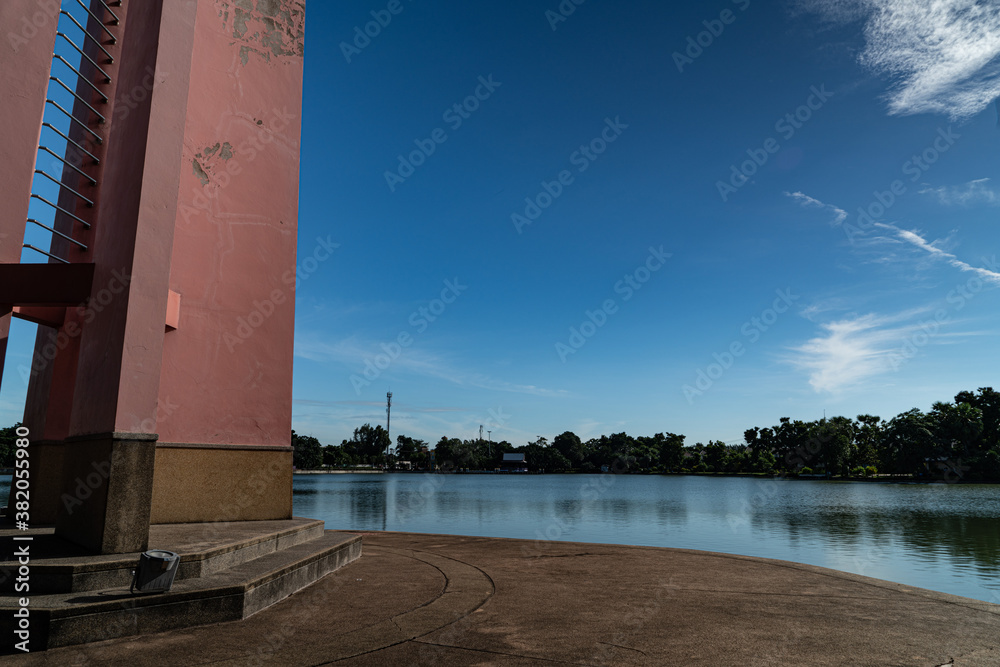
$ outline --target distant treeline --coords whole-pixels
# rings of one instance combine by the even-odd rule
[[[568,430],[549,443],[545,437],[518,447],[506,441],[465,440],[443,437],[434,445],[403,435],[397,437],[395,449],[386,457],[391,439],[381,426],[363,425],[338,446],[323,446],[315,438],[293,434],[296,466],[303,469],[363,465],[398,467],[403,460],[419,470],[440,469],[447,470],[492,470],[500,467],[503,453],[524,453],[529,470],[545,472],[575,472],[736,473],[770,475],[825,475],[833,477],[868,477],[887,474],[923,478],[942,478],[949,481],[1000,480],[1000,394],[989,387],[974,392],[964,391],[955,396],[954,402],[936,402],[928,413],[915,408],[888,420],[865,414],[853,419],[841,416],[807,422],[782,418],[776,426],[747,428],[742,443],[730,444],[719,441],[686,445],[685,436],[668,432],[636,437],[621,433],[584,440]]]
[[[465,440],[443,437],[434,445],[403,435],[397,437],[395,449],[387,455],[391,442],[384,428],[365,424],[354,431],[352,438],[336,446],[323,446],[316,438],[292,433],[295,466],[302,469],[364,465],[399,467],[404,460],[417,470],[492,470],[500,467],[503,453],[524,453],[530,471],[567,472],[742,473],[769,475],[821,474],[836,477],[867,477],[886,474],[957,481],[1000,480],[1000,394],[989,387],[957,394],[953,402],[936,402],[928,413],[914,408],[887,421],[872,415],[860,415],[855,419],[842,416],[807,422],[782,418],[776,426],[747,428],[742,443],[730,444],[718,441],[685,445],[685,436],[668,432],[636,437],[619,433],[583,441],[569,430],[555,437],[550,444],[545,437],[518,447],[506,441]],[[0,467],[13,467],[16,425],[0,430]]]

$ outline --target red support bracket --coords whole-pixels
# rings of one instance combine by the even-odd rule
[[[0,263],[0,304],[27,307],[70,307],[84,304],[90,296],[94,275],[95,265],[91,263],[54,264],[8,264]]]

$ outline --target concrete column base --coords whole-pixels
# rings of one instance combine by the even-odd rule
[[[113,433],[67,438],[63,452],[62,490],[56,521],[56,535],[101,554],[129,553],[147,550],[156,444],[156,434]]]
[[[292,450],[290,446],[254,446],[159,443],[156,448],[155,473],[153,483],[151,524],[232,521],[283,520],[292,518]]]

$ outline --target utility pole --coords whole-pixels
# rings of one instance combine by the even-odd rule
[[[479,428],[479,438],[480,442],[482,440],[483,426],[484,425],[480,425]]]
[[[387,463],[388,459],[389,448],[391,445],[391,438],[390,431],[391,415],[392,393],[390,390],[387,394],[387,406],[386,410],[387,414],[387,424],[386,431],[389,436],[389,442],[387,445],[386,451]]]

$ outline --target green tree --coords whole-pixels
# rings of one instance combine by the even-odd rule
[[[429,458],[427,451],[429,445],[424,440],[416,439],[403,435],[397,436],[396,455],[399,460],[404,461],[410,461],[414,467],[418,468],[425,467]]]
[[[982,411],[969,403],[952,403],[938,402],[933,404],[930,418],[934,424],[935,450],[936,455],[956,460],[963,459],[967,460],[979,454],[982,443],[983,426]]]
[[[913,474],[925,470],[925,460],[933,455],[935,448],[934,423],[931,417],[915,408],[894,417],[887,425],[883,437],[884,469],[903,474]]]
[[[460,439],[443,436],[435,446],[435,454],[436,464],[444,470],[460,469],[462,468],[473,467],[472,452]]]
[[[1000,392],[995,391],[990,387],[978,388],[978,392],[960,392],[955,398],[955,403],[966,403],[981,411],[983,428],[979,449],[981,453],[1000,447]]]
[[[567,431],[555,437],[552,443],[552,447],[557,451],[574,467],[578,467],[584,462],[587,451],[577,434]]]
[[[293,449],[293,465],[298,469],[312,469],[319,468],[323,462],[323,453],[321,444],[315,437],[298,435],[293,429],[291,435],[291,441]]]
[[[388,433],[379,425],[374,428],[367,424],[355,429],[351,440],[345,440],[342,444],[343,449],[350,455],[361,461],[374,465],[383,455],[391,443]]]
[[[983,478],[990,480],[1000,482],[1000,446],[988,451],[982,458],[979,466],[979,470]]]
[[[816,454],[816,460],[825,467],[827,473],[845,476],[849,476],[851,466],[856,459],[855,436],[855,425],[853,420],[839,415],[828,420],[824,419],[816,423],[814,437],[821,445],[819,450]]]
[[[867,466],[877,466],[880,462],[880,448],[885,424],[878,416],[864,414],[858,415],[855,433],[855,443],[857,465]]]
[[[727,445],[723,466],[724,470],[731,473],[740,472],[745,472],[749,470],[750,460],[749,453],[745,445],[737,445],[731,446]]]
[[[659,462],[663,469],[670,471],[676,471],[683,466],[684,456],[684,442],[685,436],[667,432],[656,434],[655,438],[659,439]]]
[[[553,472],[571,469],[570,461],[553,446],[547,446],[545,437],[531,442],[523,448],[529,470],[544,472]]]
[[[705,447],[705,451],[703,461],[711,472],[721,472],[725,470],[726,459],[728,454],[726,444],[721,441],[711,441]]]

